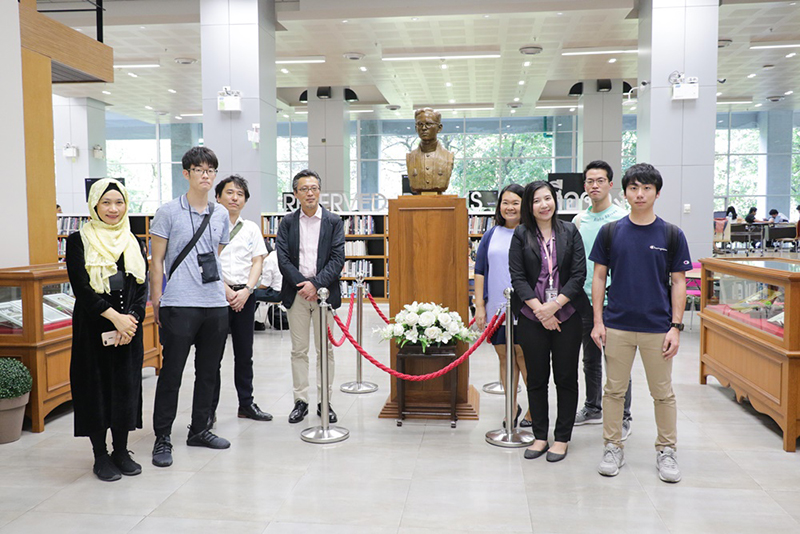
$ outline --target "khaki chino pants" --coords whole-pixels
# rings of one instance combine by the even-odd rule
[[[603,399],[603,434],[605,443],[623,447],[622,436],[623,413],[625,397],[637,348],[640,352],[651,396],[653,399],[657,432],[655,447],[659,451],[669,446],[676,450],[677,430],[677,414],[675,397],[672,387],[672,359],[667,360],[663,357],[662,348],[666,334],[632,332],[608,328],[606,332],[605,356],[606,360],[606,380]]]
[[[312,302],[307,301],[298,295],[287,312],[292,345],[291,358],[294,401],[301,400],[309,404],[308,390],[309,386],[309,361],[308,352],[310,347],[309,340],[309,328],[313,325],[314,344],[316,349],[317,389],[317,403],[321,402],[321,374],[320,367],[321,361],[319,306],[316,301]],[[335,365],[334,359],[333,346],[326,334],[326,340],[328,347],[328,392],[330,400],[332,391],[331,386],[333,382]],[[332,313],[328,313],[328,325],[333,324]]]

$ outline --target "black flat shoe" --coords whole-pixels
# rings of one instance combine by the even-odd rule
[[[524,418],[521,422],[519,426],[522,428],[528,428],[532,427],[532,421],[526,418]]]
[[[544,448],[544,449],[539,451],[535,450],[526,449],[524,453],[524,459],[535,459],[540,457],[546,453],[548,454],[549,445]]]
[[[270,413],[264,412],[254,403],[253,403],[248,406],[240,406],[238,409],[238,418],[247,418],[252,419],[258,421],[270,421],[274,418]]]
[[[108,454],[104,454],[104,455],[97,457],[94,464],[93,469],[94,474],[102,481],[116,481],[121,479],[121,473]]]
[[[522,412],[521,406],[519,404],[517,407],[517,411],[514,420],[513,426],[515,429],[518,425],[518,421],[520,416]],[[504,419],[502,423],[503,428],[506,428],[505,419]]]
[[[329,424],[333,424],[338,422],[338,418],[331,405],[329,403]],[[318,404],[317,413],[318,416],[321,416],[321,404]]]
[[[551,452],[547,452],[546,459],[549,462],[553,463],[558,462],[562,460],[567,456],[568,450],[567,448],[563,454],[559,454]]]
[[[303,420],[308,413],[308,403],[301,400],[297,400],[293,409],[289,416],[289,423],[297,423]]]

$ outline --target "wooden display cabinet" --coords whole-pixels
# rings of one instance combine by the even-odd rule
[[[800,431],[800,281],[800,261],[777,258],[741,259],[701,259],[702,267],[700,384],[705,384],[709,375],[716,377],[723,386],[733,388],[739,401],[746,397],[755,409],[768,415],[778,423],[784,433],[783,446],[786,451],[794,452]]]
[[[44,418],[56,407],[72,398],[69,373],[72,341],[72,293],[64,263],[57,263],[17,268],[0,269],[0,356],[19,358],[29,369],[33,378],[33,386],[26,414],[32,421],[32,432],[42,432],[44,428]],[[161,347],[153,315],[152,307],[148,304],[143,322],[144,361],[142,367],[154,367],[158,373],[161,367]]]

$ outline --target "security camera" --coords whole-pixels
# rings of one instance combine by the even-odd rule
[[[727,79],[725,78],[721,78],[717,79],[717,81],[719,84],[723,84],[726,83]]]

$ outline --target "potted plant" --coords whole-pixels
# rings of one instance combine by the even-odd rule
[[[0,444],[12,442],[18,440],[21,435],[25,407],[28,402],[32,384],[32,378],[28,369],[17,358],[0,357]]]
[[[419,303],[415,302],[405,306],[394,318],[394,322],[377,331],[384,340],[394,339],[401,349],[408,344],[416,347],[421,346],[423,354],[431,347],[442,347],[455,345],[457,341],[470,342],[479,336],[478,332],[473,331],[465,326],[459,314],[437,304],[431,303]]]

